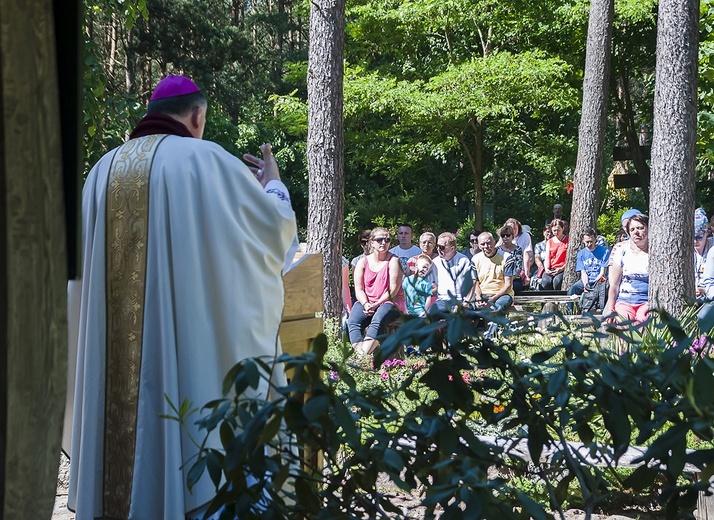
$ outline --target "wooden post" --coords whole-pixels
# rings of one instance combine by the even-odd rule
[[[37,519],[50,517],[55,494],[64,403],[66,368],[66,303],[67,259],[60,140],[59,111],[52,0],[0,1],[0,73],[2,78],[0,132],[0,275],[0,457],[0,519]]]
[[[714,495],[707,496],[704,492],[700,492],[698,496],[697,505],[694,515],[697,520],[714,520]],[[710,490],[714,484],[714,479],[709,481]],[[700,478],[700,473],[695,473],[695,478]]]

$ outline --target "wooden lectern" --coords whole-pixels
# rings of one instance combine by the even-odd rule
[[[316,317],[316,313],[322,313],[324,308],[323,297],[323,260],[321,254],[311,254],[297,253],[291,270],[283,276],[285,301],[283,315],[279,332],[283,352],[295,356],[299,355],[308,351],[313,338],[323,332],[323,319]],[[320,454],[304,448],[300,453],[303,458],[303,469],[307,468],[304,462],[308,460],[313,468],[319,468],[322,463]],[[289,380],[291,375],[289,370],[286,374]]]
[[[307,351],[313,338],[323,331],[323,319],[316,317],[317,313],[323,313],[323,259],[321,254],[311,254],[297,253],[291,270],[283,276],[285,299],[283,315],[279,333],[283,352],[292,355],[298,355]]]

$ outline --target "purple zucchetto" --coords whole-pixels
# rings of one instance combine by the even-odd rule
[[[158,83],[151,96],[150,100],[155,100],[178,96],[199,92],[201,89],[191,80],[184,76],[172,75],[166,77]]]

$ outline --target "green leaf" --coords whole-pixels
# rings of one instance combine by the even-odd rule
[[[223,395],[227,395],[232,387],[238,375],[242,370],[244,365],[240,361],[230,368],[223,380],[222,387],[222,391]]]
[[[694,395],[696,406],[700,409],[705,409],[714,405],[714,379],[714,363],[709,359],[703,358],[694,366]]]
[[[534,353],[531,357],[531,361],[535,364],[540,364],[544,363],[549,359],[553,357],[560,349],[560,347],[554,347],[546,351],[541,351]]]
[[[325,395],[318,395],[310,398],[303,407],[303,413],[308,421],[315,421],[321,418],[328,410],[330,402],[329,396]]]
[[[575,472],[569,471],[562,476],[556,487],[555,492],[555,497],[559,504],[562,504],[566,500],[570,483],[572,482],[576,475]]]
[[[645,465],[641,465],[635,469],[635,471],[623,482],[624,486],[632,489],[639,490],[647,489],[651,488],[659,473],[658,469]]]
[[[592,441],[594,437],[594,433],[591,427],[586,423],[582,423],[584,424],[579,425],[576,431],[577,431],[579,437],[582,443],[588,446]]]
[[[399,472],[404,468],[404,461],[400,455],[393,449],[387,448],[382,455],[382,459],[385,464],[392,469]]]
[[[527,446],[528,446],[529,453],[534,464],[539,464],[541,455],[544,447],[550,440],[545,429],[545,427],[542,422],[537,422],[530,425],[528,432]]]
[[[703,306],[697,315],[698,319],[699,330],[706,334],[710,333],[714,327],[714,304],[708,303]]]
[[[531,499],[531,498],[521,491],[517,492],[517,498],[524,508],[529,514],[532,519],[537,520],[546,520],[547,516],[545,511],[542,506]]]
[[[318,364],[322,364],[324,356],[327,353],[328,343],[326,335],[321,333],[316,336],[312,341],[310,347],[310,351],[316,355]]]
[[[214,450],[208,450],[206,453],[206,464],[208,471],[210,477],[215,487],[218,489],[221,481],[222,473],[222,468],[221,459]]]
[[[234,438],[234,433],[232,428],[230,424],[226,421],[220,423],[219,432],[222,445],[225,451],[232,442]]]
[[[257,441],[261,444],[268,444],[277,434],[280,429],[282,421],[282,417],[279,415],[274,415],[266,424],[260,434]]]
[[[618,457],[625,452],[630,443],[631,427],[630,419],[626,412],[622,401],[622,397],[616,393],[611,393],[608,402],[608,410],[603,415],[605,425],[612,436],[615,453]]]
[[[206,457],[201,457],[193,464],[188,473],[187,480],[187,485],[189,490],[192,490],[202,475],[206,466],[207,462]]]
[[[334,412],[336,421],[342,429],[343,433],[345,436],[348,444],[354,446],[358,446],[360,442],[360,438],[357,427],[356,418],[349,410],[342,401],[336,401],[334,407]]]
[[[548,381],[547,388],[548,393],[552,396],[556,396],[561,390],[565,385],[567,378],[568,373],[563,367],[552,374],[551,375]]]
[[[310,515],[310,516],[315,515],[320,511],[320,500],[315,490],[303,479],[299,479],[295,481],[296,494],[300,503]]]

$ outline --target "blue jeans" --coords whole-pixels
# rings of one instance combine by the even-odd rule
[[[578,280],[567,290],[567,294],[570,295],[581,295],[584,291],[584,286],[582,280]]]
[[[564,272],[556,275],[552,277],[546,273],[543,274],[542,279],[542,285],[543,289],[550,290],[561,290],[562,286],[562,281],[564,276]]]
[[[489,304],[490,309],[495,313],[502,315],[506,314],[508,309],[513,302],[513,298],[509,295],[503,295],[497,299],[493,304]],[[485,335],[486,338],[492,338],[498,329],[498,324],[494,322],[488,322],[488,326]]]
[[[583,294],[584,290],[584,286],[581,278],[574,283],[567,291],[567,295],[571,296],[572,295],[579,295]],[[568,313],[571,314],[574,312],[574,307],[573,303],[567,303],[566,308]]]
[[[370,316],[365,315],[363,306],[360,302],[356,302],[353,307],[348,320],[348,329],[350,341],[353,345],[367,338],[375,339],[381,334],[386,333],[387,326],[401,315],[399,309],[391,302],[386,302],[380,305],[374,314]],[[366,330],[363,337],[363,330]]]
[[[511,296],[506,294],[500,297],[492,304],[490,304],[491,309],[495,312],[499,314],[505,315],[508,308],[512,304],[513,300]]]

